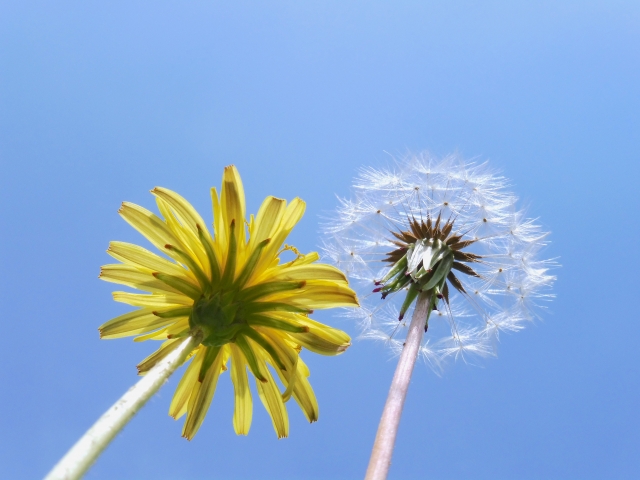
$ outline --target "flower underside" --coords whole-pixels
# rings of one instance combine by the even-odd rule
[[[467,263],[479,262],[482,257],[473,253],[461,251],[477,240],[463,240],[463,234],[453,233],[454,221],[450,219],[443,223],[440,213],[434,222],[428,214],[426,220],[409,219],[409,229],[398,232],[390,231],[397,239],[391,241],[398,248],[386,254],[384,261],[392,264],[391,268],[382,280],[375,282],[379,286],[373,292],[381,292],[383,300],[388,295],[403,289],[409,290],[399,312],[399,320],[402,320],[407,310],[421,293],[429,294],[432,309],[436,309],[438,301],[442,299],[449,305],[449,284],[461,293],[466,293],[462,284],[452,270],[456,270],[466,275],[478,277],[479,276]],[[424,330],[428,329],[428,317]]]
[[[101,339],[138,335],[134,341],[165,340],[160,349],[138,364],[139,374],[144,374],[179,346],[189,334],[202,340],[190,355],[191,361],[173,396],[169,412],[175,419],[187,414],[182,436],[192,439],[203,421],[215,391],[219,374],[226,370],[230,359],[235,394],[234,427],[237,434],[248,434],[252,418],[252,400],[247,377],[247,367],[255,378],[260,399],[269,413],[279,438],[288,436],[288,418],[285,403],[293,396],[310,422],[318,419],[317,401],[308,380],[309,370],[299,356],[302,347],[323,355],[340,355],[351,343],[346,333],[314,321],[308,316],[316,309],[358,305],[343,273],[335,267],[315,263],[319,257],[315,252],[304,255],[283,242],[304,213],[305,203],[297,198],[290,202],[267,196],[255,218],[252,214],[245,227],[245,200],[241,181],[235,166],[225,167],[221,195],[213,188],[211,193],[214,215],[214,235],[209,232],[203,219],[185,199],[172,191],[162,188],[152,190],[164,220],[141,207],[124,202],[119,214],[171,259],[161,257],[139,246],[121,242],[111,242],[108,253],[123,263],[102,266],[100,278],[148,292],[144,294],[114,291],[114,299],[140,308],[111,320],[100,327]],[[280,254],[290,250],[297,258],[281,264]],[[282,393],[271,375],[274,370],[285,389]]]

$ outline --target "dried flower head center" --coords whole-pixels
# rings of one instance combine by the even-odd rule
[[[398,247],[388,254],[384,261],[393,264],[382,280],[375,283],[379,286],[373,291],[382,293],[382,298],[408,287],[408,292],[399,314],[400,321],[420,293],[426,293],[430,295],[432,306],[435,310],[438,300],[443,299],[449,304],[449,284],[462,293],[466,293],[461,283],[452,270],[454,269],[471,276],[479,276],[466,263],[479,262],[482,256],[461,251],[476,240],[462,240],[463,234],[453,233],[454,222],[450,219],[442,224],[440,213],[434,222],[428,215],[426,221],[413,218],[409,221],[409,229],[391,233],[398,239],[391,242]]]

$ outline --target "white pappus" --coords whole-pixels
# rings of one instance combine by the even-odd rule
[[[449,244],[464,245],[467,265],[453,265],[458,282],[448,276],[450,288],[444,286],[445,299],[439,293],[420,350],[421,355],[437,373],[446,358],[467,358],[471,355],[487,356],[494,355],[499,332],[516,332],[535,317],[542,302],[553,297],[550,290],[555,278],[548,270],[556,266],[555,261],[541,258],[541,250],[546,246],[548,233],[517,207],[517,197],[507,190],[507,179],[490,170],[486,162],[479,164],[468,162],[456,154],[440,159],[424,153],[395,160],[392,169],[363,168],[353,184],[353,199],[341,199],[337,211],[324,226],[324,255],[344,271],[359,295],[362,308],[346,312],[345,316],[355,318],[363,329],[362,337],[386,342],[394,353],[401,351],[409,322],[403,307],[410,284],[402,282],[402,288],[390,288],[388,275],[400,257],[420,243],[420,224],[424,233],[427,223]]]

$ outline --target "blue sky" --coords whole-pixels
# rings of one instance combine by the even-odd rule
[[[305,198],[309,208],[290,240],[302,251],[318,249],[320,216],[336,207],[335,195],[348,195],[350,182],[362,165],[385,165],[391,155],[428,149],[439,156],[456,150],[468,158],[487,159],[505,174],[529,211],[552,234],[547,256],[560,258],[555,299],[543,319],[520,333],[502,336],[497,359],[451,365],[440,378],[421,365],[414,374],[389,478],[524,478],[640,478],[639,349],[637,237],[640,117],[640,4],[631,1],[449,2],[418,1],[232,2],[33,2],[0,3],[0,295],[4,340],[0,355],[0,478],[41,478],[100,414],[137,380],[135,365],[157,347],[151,342],[136,345],[129,339],[99,341],[97,326],[127,309],[111,300],[112,285],[96,279],[110,239],[145,243],[116,213],[123,199],[153,208],[151,189],[158,184],[180,192],[210,219],[209,188],[220,183],[223,166],[236,163],[244,180],[249,211],[256,211],[265,195]],[[180,437],[181,425],[166,414],[178,377],[173,378],[114,442],[86,478],[288,478],[362,478],[395,364],[381,345],[357,340],[344,355],[334,358],[305,355],[320,404],[320,421],[309,426],[296,406],[290,407],[291,438],[277,441],[266,412],[257,404],[249,437],[235,437],[232,426],[232,388],[228,375],[223,377],[204,425],[191,443]],[[329,310],[316,318],[358,336],[356,327]]]

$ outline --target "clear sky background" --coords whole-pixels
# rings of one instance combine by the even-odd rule
[[[394,479],[556,479],[640,478],[640,414],[638,279],[640,108],[640,3],[636,1],[344,1],[38,2],[26,0],[0,2],[0,292],[2,344],[0,351],[0,478],[41,478],[79,437],[137,379],[135,365],[159,344],[135,344],[129,339],[100,341],[97,326],[128,309],[110,298],[114,286],[98,280],[99,266],[111,262],[105,251],[111,239],[147,244],[116,212],[123,199],[156,209],[149,190],[158,184],[180,192],[210,220],[209,188],[220,184],[223,166],[237,164],[246,187],[248,210],[254,213],[265,195],[305,198],[309,209],[290,240],[303,252],[318,249],[320,216],[336,207],[335,195],[349,195],[350,181],[362,165],[386,165],[391,155],[427,149],[439,156],[453,151],[487,160],[507,176],[526,207],[552,235],[547,257],[560,257],[555,299],[543,319],[520,333],[502,336],[498,358],[450,365],[441,378],[419,364],[410,389],[390,476]],[[381,344],[358,341],[340,358],[304,354],[320,405],[320,422],[308,425],[296,405],[290,404],[291,438],[277,441],[268,416],[258,401],[249,437],[235,437],[232,425],[232,388],[228,373],[222,377],[211,409],[193,442],[180,438],[181,425],[166,414],[179,374],[173,378],[115,441],[86,477],[92,479],[245,479],[362,478],[395,363]],[[315,317],[357,336],[356,327],[330,310]]]

